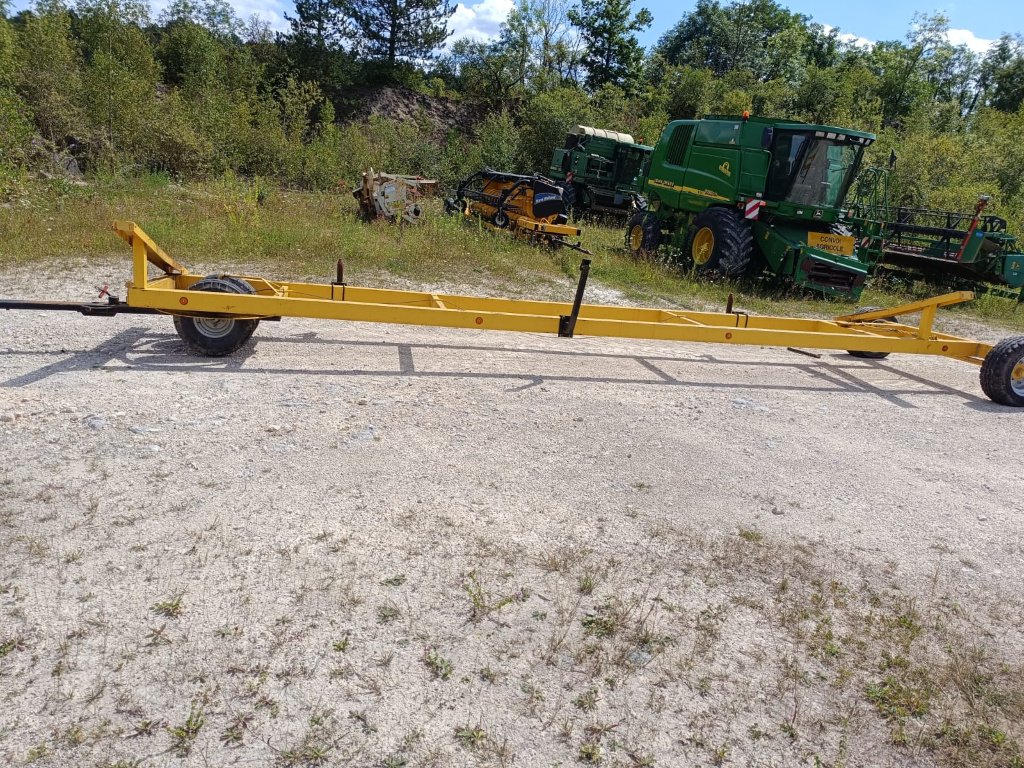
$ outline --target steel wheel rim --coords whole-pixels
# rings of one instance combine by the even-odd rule
[[[194,325],[200,333],[208,338],[215,339],[226,337],[232,331],[235,321],[229,318],[201,317],[193,318]]]
[[[702,265],[707,263],[710,259],[714,249],[715,241],[714,234],[711,229],[707,227],[702,227],[695,235],[692,247],[692,256],[695,264]]]
[[[638,251],[642,248],[644,236],[643,225],[637,224],[632,229],[630,233],[630,246],[633,251]]]
[[[1014,393],[1020,396],[1024,397],[1024,359],[1021,359],[1012,370],[1010,376],[1010,386]]]

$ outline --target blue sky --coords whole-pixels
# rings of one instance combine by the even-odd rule
[[[976,50],[984,50],[989,42],[1005,32],[1015,33],[1024,31],[1024,1],[990,0],[982,4],[960,0],[931,4],[926,0],[860,0],[856,2],[812,2],[808,0],[778,0],[785,8],[808,15],[816,22],[840,29],[842,33],[869,41],[903,39],[915,12],[942,12],[950,19],[953,43],[966,43]],[[515,0],[461,0],[450,23],[457,36],[466,35],[481,38],[493,36]],[[634,0],[634,8],[647,7],[654,16],[654,25],[641,36],[641,41],[649,47],[685,13],[694,7],[694,2],[675,0]],[[265,19],[275,28],[282,29],[287,26],[283,15],[292,11],[292,0],[229,0],[241,18],[255,14]],[[155,17],[169,0],[149,0]],[[14,0],[12,5],[15,10],[29,6],[29,0]]]

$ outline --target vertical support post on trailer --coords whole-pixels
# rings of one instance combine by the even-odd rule
[[[133,263],[133,281],[136,289],[145,289],[148,281],[148,261],[146,245],[142,238],[138,237],[132,237]]]
[[[570,338],[573,337],[575,327],[582,301],[588,277],[591,261],[590,259],[584,259],[581,263],[580,277],[578,283],[570,316],[560,316],[558,336]]]

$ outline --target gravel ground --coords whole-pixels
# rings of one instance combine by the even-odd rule
[[[252,345],[228,360],[189,357],[167,318],[0,313],[0,762],[47,765],[315,765],[698,765],[929,765],[942,761],[936,751],[907,751],[863,693],[884,645],[902,641],[864,629],[878,598],[929,625],[918,659],[924,665],[944,640],[925,619],[941,615],[958,633],[981,627],[999,664],[1021,665],[1020,594],[1024,586],[1024,505],[1018,468],[1024,412],[991,404],[980,392],[975,367],[944,359],[901,357],[869,362],[827,352],[817,359],[782,350],[522,335],[300,320],[261,324]],[[0,296],[79,297],[86,275],[0,278]],[[817,630],[835,632],[837,663]]]

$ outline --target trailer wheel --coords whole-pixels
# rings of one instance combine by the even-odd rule
[[[649,258],[655,254],[660,244],[661,236],[660,225],[656,216],[643,212],[637,212],[631,216],[627,224],[625,243],[631,255],[636,258]]]
[[[863,359],[884,359],[888,357],[890,353],[886,352],[859,351],[853,350],[848,350],[847,353],[853,357]],[[876,311],[883,307],[867,306],[857,308],[856,313],[858,314]],[[895,318],[886,318],[890,320],[895,320]]]
[[[260,321],[251,319],[240,320],[218,317],[188,317],[175,315],[174,320],[175,329],[191,353],[209,356],[223,356],[233,353],[244,345],[254,333]],[[248,282],[236,277],[211,275],[204,278],[193,285],[191,290],[241,294],[255,294],[256,292]]]
[[[700,272],[717,273],[727,277],[738,277],[746,271],[751,261],[753,246],[753,238],[749,223],[731,208],[711,207],[697,215],[689,232],[684,251],[691,259],[696,270]]]
[[[981,388],[988,397],[995,402],[1006,406],[1024,407],[1024,335],[1005,339],[994,346],[986,356],[981,366],[980,379]]]

